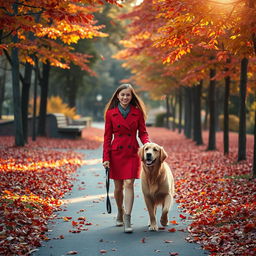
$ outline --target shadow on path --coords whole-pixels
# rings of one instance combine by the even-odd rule
[[[140,180],[135,181],[135,200],[132,217],[132,221],[134,230],[133,234],[125,234],[122,227],[114,227],[116,212],[115,202],[112,196],[111,200],[113,213],[107,215],[105,205],[105,172],[101,164],[102,148],[95,150],[82,150],[78,152],[84,152],[87,164],[78,169],[73,189],[70,194],[65,197],[65,204],[62,211],[58,212],[56,218],[50,222],[48,226],[50,230],[47,235],[51,240],[43,242],[39,250],[33,253],[33,256],[57,256],[66,255],[70,251],[77,251],[77,255],[90,256],[104,255],[109,256],[170,256],[170,253],[177,252],[179,256],[204,256],[208,254],[201,249],[199,245],[186,242],[185,238],[188,234],[186,228],[189,220],[181,220],[179,216],[180,213],[176,204],[174,204],[169,215],[169,220],[175,220],[180,224],[176,225],[170,224],[166,229],[155,232],[151,232],[147,231],[148,216],[145,206],[140,188]],[[82,222],[81,226],[83,230],[79,233],[71,233],[70,230],[77,230],[77,226],[72,227],[72,221],[78,222]],[[171,228],[175,228],[177,232],[167,232]],[[109,190],[113,191],[113,181]],[[158,220],[160,213],[158,212]]]

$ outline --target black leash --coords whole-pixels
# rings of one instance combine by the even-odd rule
[[[109,174],[109,169],[108,167],[104,170],[106,170],[106,188],[107,192],[106,205],[107,211],[110,215],[111,211],[111,204],[109,196],[109,189],[110,185]]]

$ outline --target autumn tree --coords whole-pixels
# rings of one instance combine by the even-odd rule
[[[228,58],[239,59],[241,64],[240,73],[240,114],[239,149],[238,160],[244,159],[246,155],[245,116],[245,105],[247,66],[247,60],[253,56],[255,36],[255,11],[254,4],[250,1],[242,0],[229,2],[215,1],[196,1],[184,0],[180,1],[145,1],[134,8],[133,12],[129,13],[126,17],[132,19],[129,29],[127,44],[126,56],[140,53],[142,51],[150,51],[146,47],[152,50],[152,54],[157,53],[158,57],[162,58],[164,64],[171,63],[179,63],[186,55],[190,57],[192,50],[201,48],[202,54],[209,56],[208,66],[210,77],[209,79],[210,87],[211,102],[214,103],[215,95],[215,81],[219,73],[224,73],[226,82],[226,104],[228,102],[230,74],[233,67],[228,62]],[[215,149],[215,106],[212,104],[210,118],[214,124],[210,126],[208,149]],[[225,130],[225,139],[226,143],[225,150],[227,153],[227,130]],[[225,106],[225,119],[227,119],[227,104]],[[224,56],[228,57],[223,65]],[[149,12],[149,8],[154,11]]]
[[[71,62],[85,70],[91,72],[87,65],[88,59],[88,55],[74,52],[72,47],[66,44],[77,43],[80,38],[92,38],[95,36],[107,36],[99,30],[103,27],[95,25],[94,17],[92,13],[96,11],[96,4],[104,4],[100,1],[68,1],[60,0],[51,2],[39,1],[2,1],[0,2],[1,10],[1,16],[0,21],[2,32],[1,43],[1,50],[2,48],[12,64],[13,76],[13,86],[15,111],[14,115],[15,119],[16,135],[16,145],[24,145],[24,138],[22,132],[22,124],[20,108],[20,95],[16,95],[19,91],[19,80],[16,79],[20,77],[24,81],[23,75],[21,76],[18,68],[19,62],[35,64],[35,58],[40,62],[64,68],[68,68]],[[116,3],[116,1],[109,0],[110,3]],[[11,58],[8,51],[12,51]],[[29,78],[25,80],[29,82]],[[31,69],[29,65],[26,66]]]

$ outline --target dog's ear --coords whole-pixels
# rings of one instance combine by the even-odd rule
[[[166,152],[162,146],[160,149],[160,161],[163,162],[168,156]]]
[[[141,160],[144,161],[144,146],[141,146],[138,151],[138,154]]]

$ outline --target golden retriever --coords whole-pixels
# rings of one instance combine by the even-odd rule
[[[138,154],[142,161],[142,169],[141,178],[142,190],[144,197],[145,202],[148,210],[150,220],[149,229],[151,231],[158,231],[158,226],[156,220],[156,210],[158,205],[161,204],[162,206],[162,213],[160,223],[164,226],[168,225],[168,216],[169,210],[173,201],[174,191],[174,181],[172,173],[168,165],[164,160],[167,158],[167,154],[162,147],[155,143],[146,143],[139,149]]]

